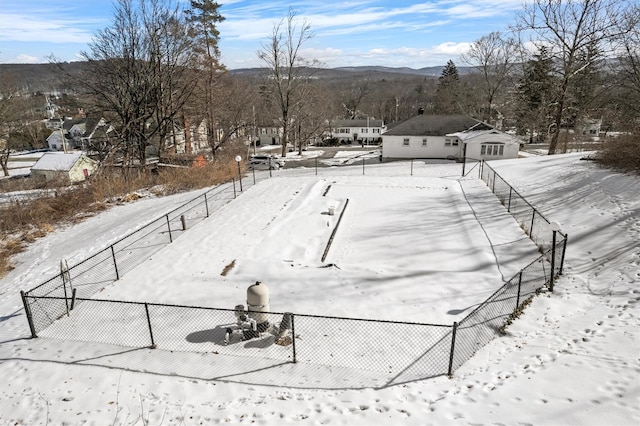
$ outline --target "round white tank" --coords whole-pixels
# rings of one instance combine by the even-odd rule
[[[256,283],[248,287],[247,292],[247,311],[255,311],[249,313],[249,317],[254,319],[258,325],[265,323],[268,323],[268,315],[257,313],[260,312],[268,313],[270,309],[269,306],[269,290],[267,286],[258,281]]]

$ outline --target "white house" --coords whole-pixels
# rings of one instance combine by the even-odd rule
[[[383,158],[421,158],[444,159],[460,159],[464,157],[479,159],[496,159],[517,158],[520,144],[518,139],[498,130],[487,124],[463,115],[430,115],[418,114],[418,115],[397,124],[382,135],[383,142],[382,153]]]
[[[56,151],[63,151],[66,149],[71,149],[70,145],[70,141],[68,132],[63,129],[62,130],[58,129],[53,131],[47,138],[46,141],[48,145],[49,149]]]
[[[74,183],[86,180],[89,176],[95,172],[98,166],[98,162],[77,152],[71,153],[46,153],[31,167],[31,175],[35,177],[41,176],[48,180],[59,180]]]
[[[517,158],[520,147],[520,140],[513,136],[495,129],[490,130],[469,130],[462,132],[455,133],[452,135],[459,139],[463,150],[456,158],[466,157],[470,159],[485,160],[489,160],[513,158]],[[466,146],[466,153],[464,151]]]
[[[337,120],[331,123],[331,137],[336,139],[339,143],[344,144],[358,143],[365,145],[378,145],[382,140],[381,136],[386,130],[383,120],[368,118],[367,119]]]

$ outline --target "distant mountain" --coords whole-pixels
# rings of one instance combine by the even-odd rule
[[[10,78],[15,86],[34,93],[39,92],[48,93],[56,91],[67,92],[72,89],[74,77],[69,80],[68,76],[78,76],[87,69],[87,62],[69,62],[58,65],[54,64],[0,64],[0,75],[3,79]],[[370,79],[383,80],[402,79],[420,77],[437,77],[441,75],[444,66],[436,66],[417,69],[404,67],[366,66],[356,66],[352,67],[316,68],[311,70],[314,78],[325,79]],[[254,78],[267,76],[270,71],[266,68],[241,68],[228,71],[234,75],[241,75]],[[470,67],[457,67],[461,76],[470,72]],[[65,72],[61,72],[61,66]]]
[[[403,74],[427,76],[433,76],[437,77],[441,75],[444,66],[434,66],[417,69],[406,67],[395,67],[373,66],[358,66],[356,67],[339,67],[333,69],[355,72],[376,72],[394,74]],[[457,67],[459,74],[466,74],[470,71],[470,67]]]
[[[414,76],[437,77],[441,75],[444,65],[442,66],[434,66],[417,69],[406,67],[365,66],[326,68],[318,68],[314,69],[314,76],[321,78],[335,78],[360,76],[364,76],[384,78],[390,78],[404,76]],[[233,74],[254,76],[267,75],[269,71],[265,68],[245,68],[229,70]],[[471,67],[457,67],[459,74],[464,75],[471,72]]]

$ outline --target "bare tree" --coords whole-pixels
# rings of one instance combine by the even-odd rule
[[[190,69],[193,63],[193,50],[192,39],[187,36],[187,27],[182,12],[173,0],[118,0],[115,4],[113,24],[97,33],[87,52],[81,54],[89,62],[90,69],[84,81],[85,87],[100,110],[105,112],[113,127],[116,141],[111,153],[119,152],[124,165],[145,165],[148,147],[155,145],[160,152],[165,139],[173,129],[174,122],[179,112],[192,94],[196,80]]]
[[[564,121],[566,112],[566,103],[571,83],[588,68],[594,66],[601,59],[611,53],[612,41],[629,31],[628,26],[622,25],[621,20],[629,3],[618,0],[532,0],[524,5],[523,12],[519,14],[514,30],[530,34],[530,40],[539,51],[542,46],[546,46],[550,54],[557,78],[555,106],[553,115],[555,128],[549,147],[549,154],[554,154],[557,148],[559,133]]]
[[[347,120],[348,119],[355,119],[358,115],[358,110],[360,106],[364,99],[371,91],[368,81],[366,81],[359,84],[354,84],[349,90],[344,92],[344,97],[343,106],[345,110]]]
[[[22,125],[21,120],[22,103],[12,76],[4,75],[0,81],[0,163],[4,176],[9,176],[8,161],[11,151],[15,149],[16,143],[14,139],[16,130]]]
[[[329,123],[326,117],[330,117],[332,106],[326,92],[320,88],[312,85],[309,85],[305,87],[301,102],[296,103],[293,113],[293,130],[295,145],[300,156],[304,147],[309,144],[321,139],[330,129]]]
[[[245,134],[252,130],[247,131],[247,127],[251,128],[253,123],[251,103],[250,100],[256,97],[254,88],[246,81],[228,74],[224,74],[218,78],[217,83],[214,88],[216,92],[212,92],[215,97],[216,101],[209,109],[215,120],[208,125],[217,131],[209,143],[214,153],[235,140],[241,139]],[[243,144],[246,139],[242,139]]]
[[[517,60],[516,51],[516,45],[514,40],[503,38],[500,32],[493,32],[484,36],[473,42],[468,52],[462,55],[462,61],[475,68],[482,75],[482,81],[481,90],[483,94],[483,100],[485,104],[481,109],[482,113],[482,117],[485,122],[490,123],[493,116],[494,102],[498,94],[505,86]]]
[[[624,26],[632,29],[627,35],[621,39],[618,47],[619,57],[619,61],[614,63],[614,68],[611,73],[617,77],[616,82],[620,90],[620,94],[615,101],[622,107],[619,108],[624,116],[625,126],[629,128],[637,127],[640,116],[640,5],[636,5],[634,8],[630,8],[624,19]]]
[[[301,101],[301,93],[303,89],[309,82],[309,67],[318,62],[313,60],[309,61],[302,57],[300,50],[304,43],[313,37],[309,24],[305,21],[298,25],[295,13],[291,8],[287,17],[274,26],[273,31],[268,43],[263,44],[261,49],[258,53],[259,58],[266,64],[270,71],[270,75],[265,87],[279,114],[278,120],[283,131],[282,142],[282,156],[286,156],[291,123],[291,113],[296,104]]]

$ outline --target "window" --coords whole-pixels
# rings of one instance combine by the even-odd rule
[[[403,141],[403,145],[405,146],[409,146],[409,140],[410,142],[409,138],[404,138]]]
[[[480,154],[484,156],[484,155],[489,156],[503,156],[504,154],[504,144],[482,144],[481,146],[481,150]]]
[[[368,128],[361,128],[361,133],[368,133]]]
[[[425,147],[427,146],[427,138],[423,138],[422,141],[422,146]]]
[[[445,140],[445,146],[451,146],[451,139],[447,138]]]
[[[458,146],[459,142],[457,139],[454,139],[452,143],[453,146]]]

